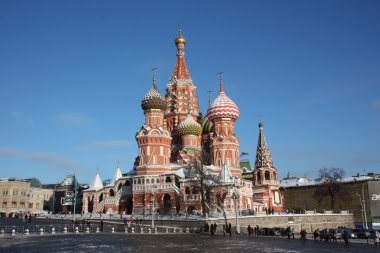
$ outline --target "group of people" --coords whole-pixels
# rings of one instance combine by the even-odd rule
[[[217,228],[217,224],[215,223],[210,225],[207,223],[205,223],[204,228],[205,232],[210,232],[210,235],[214,235],[216,232]]]
[[[252,228],[249,224],[247,228],[248,234],[249,236],[253,235],[255,236],[259,234],[259,226],[257,225],[253,227]]]

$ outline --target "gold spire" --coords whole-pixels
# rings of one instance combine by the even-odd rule
[[[184,44],[184,45],[186,44],[186,40],[182,35],[182,26],[180,22],[179,27],[179,34],[177,38],[175,40],[176,47],[179,44]]]

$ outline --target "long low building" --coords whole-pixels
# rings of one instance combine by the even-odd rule
[[[332,197],[327,195],[324,196],[317,192],[325,185],[320,180],[310,180],[306,178],[298,178],[289,176],[281,181],[281,186],[283,190],[284,194],[287,211],[290,212],[301,213],[309,210],[315,210],[318,212],[329,210],[337,212],[340,210],[350,210],[353,212],[356,225],[365,227],[366,226],[376,228],[380,228],[380,179],[378,175],[371,173],[367,175],[360,175],[342,178],[339,182],[339,189],[334,195],[332,205]]]
[[[37,213],[46,212],[52,209],[53,197],[53,190],[49,189],[45,189],[41,188],[41,184],[38,179],[18,179],[11,178],[0,180],[0,204],[1,202],[0,211],[0,215],[7,215],[17,213]]]

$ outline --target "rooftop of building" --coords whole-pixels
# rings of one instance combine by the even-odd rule
[[[321,184],[321,181],[317,179],[309,179],[305,177],[299,177],[289,176],[288,174],[288,177],[281,180],[281,186],[285,188],[298,187],[304,187],[313,186]],[[358,175],[345,177],[339,182],[344,183],[363,182],[373,180],[379,180],[380,178],[377,174],[371,173],[366,174],[368,175]]]

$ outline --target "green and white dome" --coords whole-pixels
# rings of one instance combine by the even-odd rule
[[[154,109],[159,109],[165,111],[167,107],[166,101],[165,99],[158,90],[156,86],[156,81],[154,78],[153,82],[153,86],[143,98],[141,104],[142,109],[145,111],[145,110]]]

